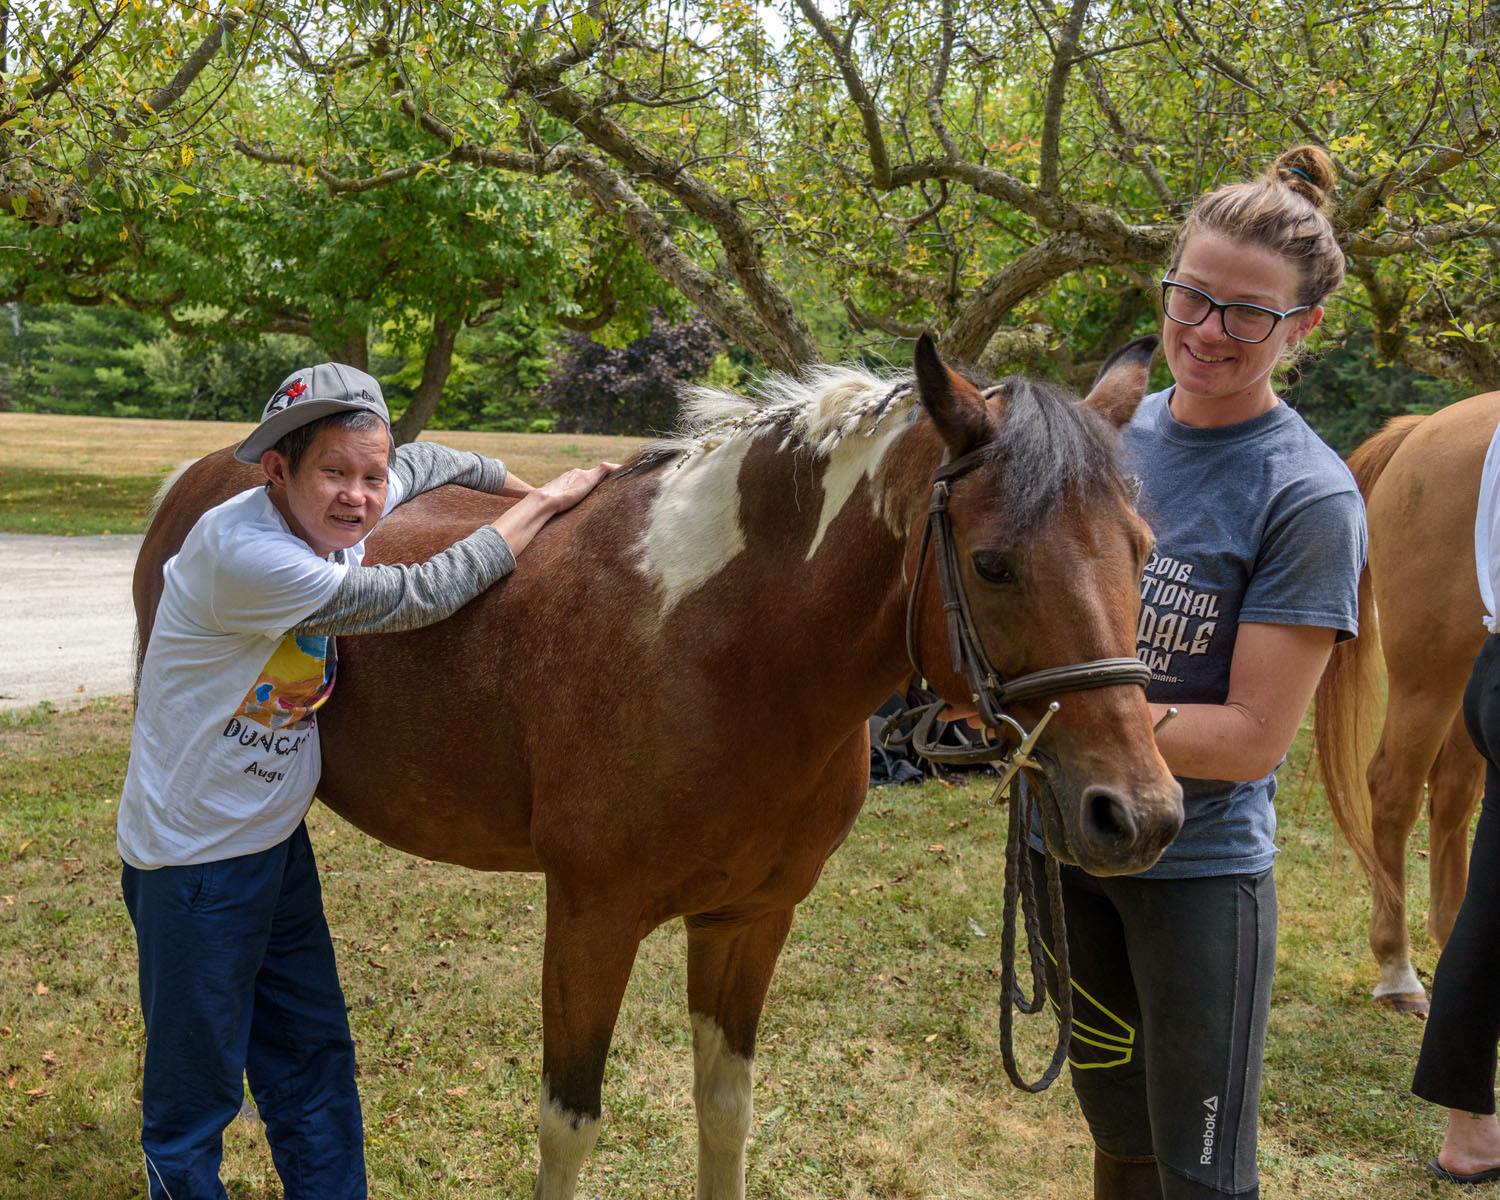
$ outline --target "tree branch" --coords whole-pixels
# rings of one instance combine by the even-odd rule
[[[1051,198],[1058,194],[1059,172],[1059,145],[1062,108],[1065,100],[1068,75],[1077,57],[1080,38],[1091,0],[1073,0],[1072,9],[1055,45],[1044,108],[1040,156],[1040,175],[1041,191]]]
[[[338,176],[307,156],[273,151],[269,148],[253,146],[237,136],[233,140],[234,148],[244,156],[263,164],[289,166],[312,170],[317,178],[334,194],[360,193],[373,190],[410,178],[454,160],[454,152],[389,169],[375,176],[355,178]]]
[[[910,339],[915,339],[932,329],[929,325],[921,322],[906,322],[895,318],[868,313],[858,308],[851,296],[845,296],[842,301],[851,324],[856,330],[876,329],[895,337]]]
[[[620,216],[631,238],[651,265],[720,328],[774,369],[794,374],[815,358],[794,356],[753,309],[676,246],[670,231],[621,174],[579,148],[567,153],[566,169],[589,189],[606,212]]]
[[[963,361],[974,362],[980,358],[992,336],[1015,305],[1047,284],[1076,269],[1110,262],[1113,256],[1094,243],[1073,233],[1059,233],[1028,249],[991,275],[964,305],[943,336],[944,352]]]
[[[1050,326],[1034,323],[1025,326],[1000,329],[993,334],[977,365],[981,373],[997,376],[1006,365],[1021,365],[1033,369],[1048,360],[1050,346],[1056,338],[1056,333]]]
[[[851,9],[847,39],[841,40],[812,0],[797,0],[797,4],[831,52],[842,77],[851,100],[859,111],[869,149],[872,174],[877,186],[883,189],[889,186],[890,163],[878,111],[853,59],[851,50],[857,10]]]
[[[951,159],[957,159],[960,155],[945,121],[942,110],[942,95],[946,88],[947,78],[955,36],[953,16],[953,0],[943,0],[941,16],[941,38],[939,52],[925,100],[925,107],[929,122],[946,155]]]
[[[1113,102],[1105,86],[1102,72],[1092,62],[1085,67],[1084,77],[1095,100],[1118,140],[1121,157],[1133,163],[1142,173],[1159,200],[1170,209],[1177,206],[1178,200],[1135,135],[1129,128]]]
[[[1416,252],[1460,240],[1490,236],[1500,231],[1500,219],[1475,218],[1470,220],[1446,222],[1406,231],[1388,232],[1378,235],[1357,234],[1346,236],[1343,242],[1346,253],[1352,256],[1383,258]]]
[[[819,360],[816,347],[809,331],[767,268],[755,233],[738,214],[733,203],[693,173],[658,156],[606,114],[596,110],[574,89],[546,79],[544,86],[533,74],[523,70],[516,78],[516,86],[554,116],[571,124],[593,145],[604,152],[634,178],[647,181],[676,198],[713,228],[730,270],[757,317],[763,335],[768,333],[779,345],[769,361],[790,372]]]

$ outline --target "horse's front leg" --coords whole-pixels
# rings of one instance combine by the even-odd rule
[[[615,1021],[641,939],[637,914],[619,897],[581,897],[569,893],[549,875],[543,975],[543,1069],[539,1124],[540,1166],[534,1200],[573,1200],[582,1163],[596,1142],[600,1128],[602,1079]]]
[[[790,907],[749,919],[702,914],[685,918],[688,936],[688,989],[694,1048],[694,1097],[699,1129],[697,1200],[742,1200],[745,1195],[745,1147],[752,1116],[752,1069],[756,1030],[775,964],[790,928],[792,911]]]

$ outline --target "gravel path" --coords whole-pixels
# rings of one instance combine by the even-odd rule
[[[0,709],[32,706],[46,699],[62,707],[98,697],[128,694],[132,688],[133,619],[130,581],[142,535],[112,535],[77,537],[0,534]]]

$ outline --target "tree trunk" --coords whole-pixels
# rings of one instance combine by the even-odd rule
[[[454,345],[458,329],[441,318],[435,318],[432,337],[425,357],[421,381],[405,411],[392,427],[393,440],[399,445],[415,440],[430,419],[440,400],[451,368]]]
[[[367,372],[369,363],[368,334],[365,328],[348,333],[342,342],[331,344],[327,349],[334,360]]]

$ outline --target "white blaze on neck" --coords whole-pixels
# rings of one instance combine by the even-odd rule
[[[699,1160],[697,1200],[744,1200],[745,1149],[752,1118],[752,1059],[732,1052],[721,1029],[711,1017],[695,1012],[691,1016],[694,1052],[694,1099],[699,1127]]]
[[[753,440],[749,437],[728,440],[714,449],[687,457],[680,465],[665,468],[651,507],[642,543],[647,571],[657,577],[664,612],[670,610],[683,598],[718,573],[745,548],[745,536],[739,520],[739,472]]]
[[[909,427],[903,413],[887,416],[887,422],[872,435],[859,431],[840,439],[827,456],[822,480],[823,500],[818,526],[806,556],[810,561],[818,550],[830,525],[839,514],[862,480],[869,479],[872,484],[871,498],[874,510],[898,536],[902,532],[889,506],[882,504],[875,477],[887,452]]]
[[[533,1200],[571,1200],[575,1197],[578,1177],[583,1163],[598,1137],[600,1129],[600,1119],[568,1111],[550,1097],[550,1088],[544,1079],[540,1099],[539,1140],[540,1168]]]

